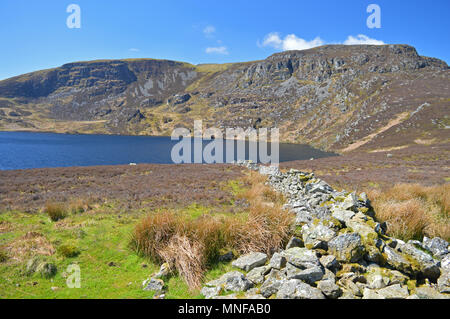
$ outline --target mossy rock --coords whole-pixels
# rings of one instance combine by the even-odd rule
[[[33,257],[27,261],[25,268],[25,271],[26,275],[31,275],[36,272],[37,269],[40,263],[42,262],[40,258],[38,257]]]
[[[55,276],[57,272],[57,266],[52,263],[46,262],[42,262],[37,266],[36,271],[38,273],[44,278],[51,278]]]

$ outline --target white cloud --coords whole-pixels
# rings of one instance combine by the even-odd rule
[[[383,41],[370,38],[368,36],[361,34],[360,34],[356,36],[358,37],[354,37],[350,35],[344,42],[345,45],[384,45],[385,43]]]
[[[262,45],[265,46],[269,46],[273,47],[277,49],[286,50],[304,50],[323,45],[324,41],[318,37],[310,41],[298,37],[294,34],[290,34],[284,37],[284,39],[281,38],[279,33],[274,32],[268,34],[265,38]]]
[[[280,49],[282,46],[282,41],[279,34],[280,33],[274,32],[267,34],[263,42],[262,46],[271,46],[275,48]]]
[[[298,37],[294,34],[290,34],[282,38],[278,32],[273,32],[266,35],[262,44],[257,41],[257,45],[261,47],[268,46],[275,48],[275,49],[284,51],[291,50],[304,50],[312,48],[326,44],[320,37],[316,37],[316,38],[310,41]],[[367,35],[360,34],[355,37],[350,35],[342,44],[347,45],[382,45],[386,44],[383,41],[370,38]],[[332,43],[335,44],[341,44],[339,43]]]
[[[140,49],[134,48],[130,48],[129,51],[134,52],[140,52]]]
[[[212,37],[213,35],[216,31],[215,27],[211,25],[206,26],[203,30],[203,33],[208,37]]]
[[[209,54],[221,54],[225,55],[229,54],[227,47],[223,46],[219,46],[221,47],[210,47],[206,48],[205,52]]]

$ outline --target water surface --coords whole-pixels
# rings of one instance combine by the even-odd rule
[[[28,169],[33,168],[82,166],[115,165],[134,163],[148,163],[173,164],[171,157],[171,149],[178,141],[173,141],[168,137],[136,136],[101,135],[75,135],[48,133],[10,132],[0,132],[0,170]],[[289,144],[280,144],[280,162],[324,157],[336,155],[315,149],[307,145]],[[211,141],[203,141],[203,146],[207,145]],[[235,152],[235,160],[238,159]]]

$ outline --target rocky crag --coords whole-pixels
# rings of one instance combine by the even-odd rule
[[[107,60],[70,63],[57,68],[35,72],[0,81],[0,130],[19,130],[87,133],[169,135],[176,126],[192,127],[194,119],[203,119],[205,126],[223,127],[280,127],[281,141],[310,144],[328,150],[372,149],[410,144],[416,141],[441,142],[450,139],[448,112],[450,94],[450,73],[446,63],[437,59],[420,56],[414,48],[407,45],[357,46],[328,45],[307,50],[276,53],[264,60],[220,65],[194,65],[182,62],[148,59],[122,60]]]
[[[243,164],[248,168],[256,170],[268,177],[267,183],[287,198],[286,208],[295,214],[295,232],[297,237],[292,237],[285,249],[274,253],[270,259],[265,253],[255,252],[239,257],[231,263],[237,270],[225,274],[219,278],[205,284],[201,293],[207,298],[257,298],[334,299],[338,298],[365,299],[431,299],[450,298],[450,256],[448,242],[440,238],[424,238],[422,242],[413,240],[407,242],[386,236],[387,225],[376,221],[367,195],[336,191],[325,182],[315,177],[314,174],[293,170],[283,173],[274,167],[259,166],[248,162]]]

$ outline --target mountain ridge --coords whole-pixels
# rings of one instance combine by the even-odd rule
[[[227,127],[279,127],[283,142],[306,143],[327,150],[344,151],[362,139],[372,138],[356,148],[369,150],[411,144],[418,140],[448,142],[450,138],[447,128],[450,124],[447,110],[450,105],[449,65],[439,59],[420,56],[414,47],[406,45],[359,46],[327,45],[306,50],[275,53],[263,60],[222,64],[191,64],[183,62],[158,59],[117,59],[74,62],[55,68],[33,72],[0,81],[0,130],[48,131],[66,133],[93,133],[147,135],[170,135],[172,129],[181,126],[192,128],[194,119],[203,119],[204,126]],[[400,122],[385,129],[392,120],[397,118],[404,113]]]

